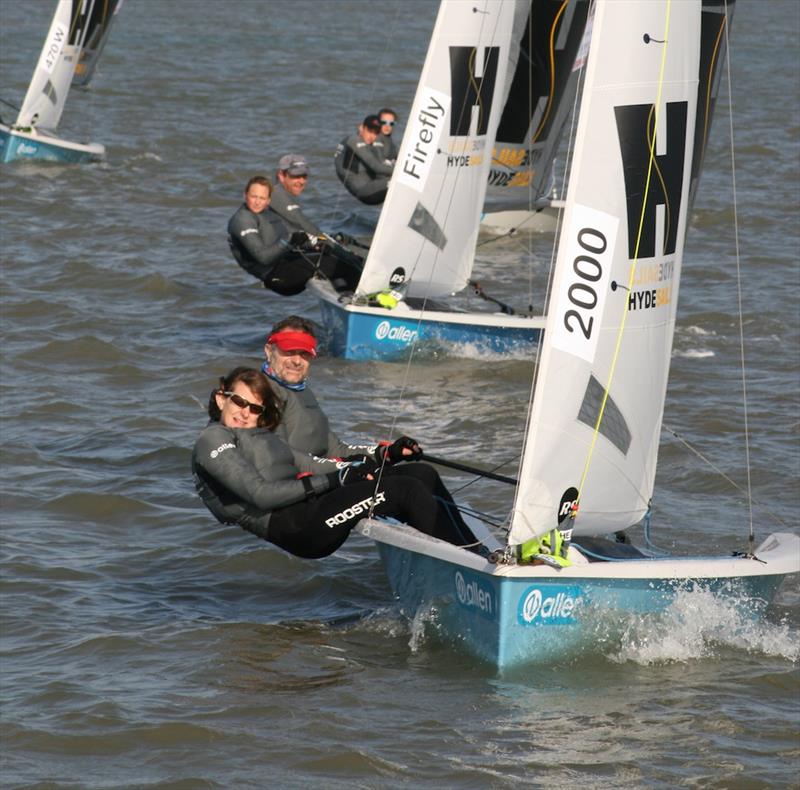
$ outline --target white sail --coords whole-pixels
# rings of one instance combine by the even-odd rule
[[[471,273],[493,142],[502,102],[516,0],[442,1],[393,175],[358,289],[361,294],[385,289],[398,268],[406,279],[408,296],[445,296],[466,286]]]
[[[555,528],[578,501],[577,516],[568,524],[578,534],[603,534],[635,524],[646,513],[652,493],[674,327],[687,214],[697,94],[700,29],[700,0],[597,0],[576,141],[545,336],[509,541],[517,544]]]
[[[74,72],[72,84],[77,86],[84,87],[88,86],[94,74],[96,67],[109,36],[113,21],[122,5],[123,0],[97,0],[94,4],[92,11],[88,20],[84,43]]]
[[[95,0],[59,0],[47,37],[16,122],[17,127],[35,127],[52,132],[57,128],[63,111],[85,34],[85,22]]]
[[[566,0],[543,2],[531,1],[519,4],[514,26],[505,100],[497,131],[484,211],[494,211],[533,207],[540,198],[547,196],[552,186],[552,167],[564,124],[571,111],[579,74],[574,66],[583,36],[590,4],[588,0]]]

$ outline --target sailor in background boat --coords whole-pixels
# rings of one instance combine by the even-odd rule
[[[273,187],[269,209],[280,217],[290,235],[299,234],[295,238],[315,250],[335,259],[340,267],[349,267],[350,277],[344,278],[350,283],[357,284],[357,278],[363,269],[364,259],[346,247],[347,244],[359,244],[356,239],[341,232],[331,235],[324,232],[303,212],[298,199],[307,186],[310,170],[307,160],[304,156],[296,154],[286,154],[280,158],[276,174],[276,182]],[[308,234],[304,241],[299,233]]]
[[[362,463],[370,469],[379,470],[381,475],[413,477],[419,480],[441,501],[443,509],[451,516],[453,529],[461,536],[460,545],[476,546],[477,540],[460,515],[450,493],[433,467],[423,463],[399,463],[403,461],[417,461],[422,454],[418,441],[403,435],[392,443],[350,444],[343,441],[331,430],[328,419],[307,382],[311,363],[317,354],[317,342],[313,322],[300,316],[292,315],[277,322],[271,329],[264,346],[265,361],[261,370],[270,378],[277,396],[283,402],[282,419],[275,432],[295,451],[312,455]]]
[[[410,477],[387,477],[378,483],[366,465],[337,462],[295,452],[274,432],[281,420],[280,404],[266,376],[256,369],[239,367],[228,373],[210,395],[208,409],[210,421],[195,444],[192,456],[192,473],[198,493],[206,506],[221,524],[236,524],[296,556],[313,559],[329,556],[343,544],[352,529],[372,509],[379,515],[397,518],[432,536],[455,543],[462,541],[449,516],[423,483]]]
[[[264,176],[254,176],[246,183],[244,201],[228,223],[228,242],[234,258],[243,269],[264,283],[264,287],[284,296],[293,296],[303,291],[309,279],[316,274],[327,277],[337,290],[355,290],[361,271],[350,262],[345,262],[325,254],[303,230],[291,235],[278,213],[268,211],[273,187],[269,179]]]
[[[337,147],[335,155],[335,166],[337,175],[349,192],[360,201],[368,205],[375,205],[383,203],[388,189],[389,178],[393,171],[393,163],[384,158],[380,149],[373,145],[376,141],[382,129],[380,120],[377,115],[372,114],[365,117],[364,121],[358,126],[356,134],[344,138]]]
[[[397,115],[391,108],[382,108],[378,113],[378,115],[381,127],[381,131],[373,145],[381,151],[381,156],[387,161],[395,165],[399,152],[399,146],[392,137],[393,132],[397,122]]]
[[[277,181],[274,185],[269,208],[280,216],[290,232],[303,231],[310,235],[319,237],[323,235],[323,231],[304,213],[299,203],[299,197],[305,189],[309,179],[309,167],[306,159],[303,155],[287,154],[280,158],[276,174]]]

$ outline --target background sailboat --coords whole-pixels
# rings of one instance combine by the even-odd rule
[[[727,557],[666,557],[600,538],[649,519],[676,310],[694,160],[703,150],[695,146],[695,121],[701,62],[701,2],[599,0],[594,7],[593,30],[552,294],[508,539],[504,545],[477,521],[472,528],[495,553],[496,564],[461,549],[418,534],[414,530],[372,519],[361,524],[362,533],[376,540],[393,589],[407,615],[433,611],[438,630],[500,668],[562,655],[591,638],[594,624],[615,612],[663,611],[681,589],[704,589],[735,602],[748,612],[761,613],[787,574],[800,572],[800,537],[787,533],[771,534],[756,548]],[[517,561],[534,551],[544,564],[530,565]]]
[[[104,44],[116,2],[107,3],[102,0],[59,0],[38,62],[15,124],[8,126],[0,123],[0,161],[9,162],[20,159],[33,159],[64,162],[81,162],[98,160],[104,156],[105,147],[97,143],[76,143],[57,137],[56,132],[84,45],[89,39],[93,44],[82,79],[90,79],[94,64]]]
[[[319,299],[332,353],[355,359],[392,359],[419,342],[447,348],[453,343],[500,352],[516,351],[538,341],[544,319],[455,304],[448,297],[465,289],[470,281],[496,130],[509,83],[506,78],[513,46],[514,24],[524,22],[530,3],[510,0],[486,0],[479,4],[442,0],[396,167],[355,296],[344,297],[322,280],[310,283]],[[404,296],[392,310],[371,303],[368,295],[391,287]]]
[[[579,71],[574,67],[584,35],[590,0],[548,0],[518,5],[514,40],[509,71],[507,96],[497,130],[481,227],[485,231],[504,233],[514,230],[552,232],[556,229],[557,208],[552,205],[552,199],[557,190],[554,162],[560,143],[565,122],[572,112]]]

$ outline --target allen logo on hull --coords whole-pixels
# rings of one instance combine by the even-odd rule
[[[495,620],[497,608],[494,591],[491,587],[484,584],[476,577],[457,570],[454,579],[457,602],[462,606],[475,611],[487,619]]]
[[[576,586],[566,586],[548,585],[542,589],[538,587],[530,587],[520,598],[518,608],[518,623],[523,626],[536,625],[563,625],[577,623],[575,612],[583,601],[581,588]]]

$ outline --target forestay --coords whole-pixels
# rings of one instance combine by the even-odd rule
[[[442,1],[392,179],[358,289],[361,294],[385,289],[399,267],[408,284],[408,296],[444,296],[465,287],[471,273],[493,142],[501,108],[515,6],[514,0]]]
[[[56,129],[62,114],[86,31],[86,23],[92,11],[94,0],[59,0],[47,37],[15,125],[22,128],[34,126],[52,132]]]
[[[645,514],[652,494],[674,326],[687,213],[699,65],[700,1],[617,0],[597,3],[551,301],[509,541],[517,544],[555,528],[577,500],[580,507],[571,525],[577,534],[605,534],[635,524]]]
[[[533,206],[550,191],[552,183],[552,166],[565,122],[571,112],[578,80],[575,62],[584,33],[590,0],[532,0],[517,4],[503,110],[499,121],[488,182],[485,211],[495,211]]]

